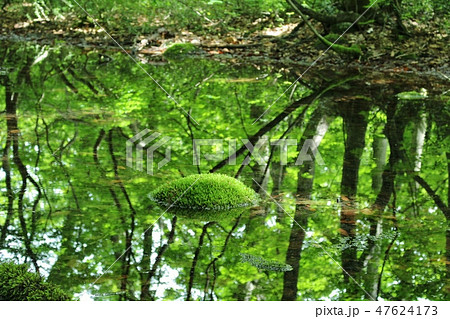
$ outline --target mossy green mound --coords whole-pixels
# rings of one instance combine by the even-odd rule
[[[215,211],[217,212],[250,206],[256,203],[258,197],[254,191],[236,179],[222,174],[198,174],[182,178],[160,187],[155,191],[150,194],[150,198],[162,206],[167,207],[175,211]]]
[[[65,301],[70,300],[69,296],[64,293],[59,287],[45,281],[39,274],[28,271],[28,265],[24,264],[16,264],[12,262],[2,262],[0,265],[0,300],[17,301]]]
[[[198,47],[190,43],[176,43],[178,44],[174,44],[168,48],[166,50],[163,54],[163,56],[173,59],[185,57],[186,55],[199,51]]]

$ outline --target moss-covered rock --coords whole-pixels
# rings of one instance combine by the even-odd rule
[[[150,198],[161,206],[168,207],[173,211],[189,211],[194,212],[209,211],[214,214],[220,212],[254,205],[258,199],[257,195],[253,190],[234,178],[221,174],[198,174],[182,178],[162,186],[150,194]]]
[[[0,300],[17,301],[65,301],[70,300],[69,296],[58,287],[55,285],[47,282],[36,273],[31,272],[28,270],[29,266],[25,264],[16,264],[12,262],[0,262]]]
[[[162,54],[167,58],[173,59],[182,58],[188,55],[199,51],[199,48],[193,44],[189,43],[178,43],[174,44],[168,48],[167,47],[166,51]]]

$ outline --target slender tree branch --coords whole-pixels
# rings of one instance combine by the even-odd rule
[[[422,186],[433,200],[436,205],[444,214],[447,220],[450,220],[450,209],[445,204],[442,200],[424,179],[418,175],[414,175],[414,180]]]

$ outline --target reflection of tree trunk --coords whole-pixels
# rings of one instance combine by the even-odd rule
[[[422,162],[421,161],[425,139],[427,124],[425,115],[421,115],[418,119],[414,119],[413,125],[412,144],[410,151],[410,158],[414,159],[414,172],[420,172]],[[416,200],[417,194],[417,190],[419,185],[414,181],[410,181],[409,185],[411,193],[413,207],[414,211],[414,215],[417,216],[419,212],[417,208]]]
[[[7,133],[7,139],[2,159],[2,163],[5,173],[5,179],[8,202],[7,215],[2,230],[0,238],[0,247],[4,245],[9,227],[14,213],[14,202],[15,198],[14,193],[10,162],[10,149],[12,145],[12,159],[20,175],[21,179],[20,189],[17,195],[17,210],[25,248],[25,254],[32,262],[37,272],[39,272],[39,267],[37,263],[37,256],[32,248],[32,240],[35,234],[37,214],[37,207],[42,195],[40,187],[28,172],[20,156],[19,137],[20,131],[18,125],[17,113],[19,93],[13,91],[10,78],[8,76],[4,76],[1,83],[5,88],[5,106]],[[35,186],[37,193],[35,196],[31,214],[31,228],[28,229],[24,213],[24,209],[26,206],[24,202],[25,194],[27,190],[28,180]],[[31,56],[26,59],[26,62],[20,70],[15,81],[16,86],[25,83],[32,86],[30,78],[30,68],[33,62],[33,58]],[[7,50],[2,58],[6,58],[11,52]]]
[[[380,191],[382,184],[382,175],[386,161],[386,156],[388,141],[385,137],[374,137],[373,144],[373,159],[376,165],[372,172],[372,187],[373,191],[378,192]]]
[[[151,260],[152,245],[153,241],[152,240],[153,226],[149,227],[144,233],[143,244],[143,255],[140,264],[140,272],[141,288],[141,292],[140,299],[146,301],[151,300],[150,289],[150,281],[147,277],[150,272]]]
[[[341,185],[341,194],[349,198],[353,198],[356,194],[357,190],[359,166],[365,143],[365,134],[367,126],[367,116],[363,112],[367,111],[360,105],[356,103],[353,103],[344,110],[342,115],[344,122],[346,134],[345,147]]]
[[[403,136],[406,122],[404,118],[400,119],[396,116],[397,101],[389,101],[386,112],[387,118],[387,122],[385,128],[385,134],[389,143],[390,151],[389,161],[385,168],[382,172],[381,185],[379,183],[380,179],[377,177],[383,164],[386,153],[386,148],[385,141],[375,138],[374,141],[374,156],[377,166],[372,173],[373,179],[372,186],[375,192],[378,188],[378,194],[372,206],[373,214],[369,219],[370,223],[369,237],[367,247],[363,252],[360,259],[367,267],[367,276],[365,281],[367,290],[373,299],[377,299],[380,291],[380,285],[382,277],[382,273],[377,275],[381,252],[381,247],[377,246],[376,238],[381,232],[381,215],[389,202],[394,190],[394,183],[397,172],[396,167],[401,159],[400,150],[403,144]],[[390,250],[391,244],[386,251],[385,260]]]
[[[414,125],[413,131],[412,150],[411,150],[414,160],[414,171],[419,172],[421,167],[421,160],[427,127],[427,123],[425,115],[421,115],[418,119],[415,120]]]
[[[130,273],[132,250],[132,240],[134,232],[135,224],[135,218],[136,212],[131,202],[128,194],[122,182],[118,173],[118,163],[114,153],[113,140],[113,129],[111,129],[108,134],[107,138],[109,151],[110,155],[113,165],[114,176],[115,180],[115,185],[118,185],[127,203],[130,210],[130,222],[129,226],[126,222],[126,218],[121,211],[122,211],[122,207],[117,197],[113,196],[117,207],[122,216],[121,218],[125,232],[125,253],[123,259],[121,270],[121,291],[125,293],[121,295],[121,298],[127,296],[126,292],[127,290],[129,273]],[[111,194],[115,196],[113,189],[110,189]]]
[[[61,233],[61,237],[65,239],[61,243],[61,253],[52,268],[49,275],[49,280],[58,283],[64,282],[63,278],[69,275],[69,270],[74,267],[77,260],[78,255],[75,251],[75,245],[77,238],[75,226],[78,220],[78,216],[81,212],[81,208],[75,188],[72,183],[70,175],[61,158],[63,150],[73,143],[77,135],[77,131],[71,140],[65,144],[61,144],[59,148],[55,150],[51,147],[49,136],[50,136],[49,127],[43,118],[42,121],[45,128],[47,146],[63,173],[67,180],[67,184],[70,188],[76,209],[69,208],[69,213],[65,218]]]
[[[367,121],[366,110],[363,104],[359,104],[357,101],[349,105],[344,105],[345,108],[342,113],[346,132],[345,147],[341,185],[341,192],[343,203],[341,211],[340,224],[341,232],[342,236],[347,238],[348,248],[344,249],[341,254],[344,279],[344,282],[349,285],[347,291],[350,296],[354,296],[358,288],[353,281],[348,280],[350,275],[353,278],[360,272],[361,266],[357,258],[357,250],[355,246],[356,228],[356,211],[353,200],[357,192],[359,165],[365,144],[365,134],[367,126]]]
[[[392,102],[388,105],[387,114],[387,121],[385,129],[385,134],[388,138],[390,150],[389,162],[382,174],[382,183],[381,188],[374,203],[374,208],[381,212],[382,212],[390,200],[394,187],[394,183],[397,172],[395,168],[401,159],[400,148],[403,144],[403,136],[405,127],[404,120],[400,120],[395,116],[396,106],[396,102]]]
[[[25,246],[26,256],[30,258],[37,272],[39,272],[39,267],[37,263],[37,257],[32,248],[31,239],[34,234],[29,233],[24,214],[24,199],[27,188],[27,181],[29,180],[36,186],[37,184],[28,173],[26,166],[23,163],[19,153],[19,132],[17,117],[17,110],[18,94],[11,91],[11,87],[8,82],[5,87],[5,96],[7,127],[7,146],[9,149],[12,141],[13,155],[13,161],[17,168],[21,177],[22,183],[18,195],[18,205],[17,210],[24,243]],[[6,169],[4,174],[8,174],[7,190],[9,186],[8,210],[7,221],[4,225],[9,224],[12,217],[13,211],[12,205],[13,205],[14,196],[12,192],[9,159],[9,150],[4,151],[3,165]],[[2,234],[2,243],[6,235],[7,227],[3,227]],[[38,196],[37,200],[39,201],[41,193],[38,187]],[[24,72],[26,67],[20,73],[25,76]]]
[[[403,147],[403,137],[406,123],[407,123],[403,115],[400,119],[396,114],[397,106],[397,101],[389,101],[386,109],[387,121],[385,128],[385,133],[389,142],[390,152],[389,161],[382,174],[382,181],[381,188],[372,207],[374,214],[370,219],[371,222],[370,235],[374,235],[378,234],[377,230],[381,215],[387,206],[394,191],[394,184],[397,173],[396,168],[402,157],[401,154]],[[370,274],[375,267],[378,267],[378,259],[374,260],[371,265],[369,260],[368,270],[369,292],[374,299],[379,298],[384,266],[391,248],[396,238],[395,236],[386,249],[382,269],[378,277],[378,282],[374,283]],[[368,243],[368,247],[361,256],[361,260],[366,260],[371,257],[372,251],[376,249],[376,242],[373,238],[369,238]],[[394,215],[394,226],[396,224]]]
[[[288,300],[296,300],[298,288],[297,287],[299,272],[299,265],[301,257],[301,253],[305,236],[305,231],[307,227],[307,216],[309,209],[307,205],[297,204],[294,217],[294,221],[292,225],[289,240],[289,244],[286,255],[286,264],[291,265],[293,269],[284,273],[283,284],[283,294],[281,300],[287,301]],[[298,181],[304,183],[308,183],[312,182],[312,178],[307,179],[310,181],[304,181],[300,174],[300,172],[311,174],[312,177],[314,173],[314,165],[310,163],[306,163],[300,170]],[[310,193],[299,194],[300,185],[298,185],[299,200],[310,198]]]
[[[387,122],[385,128],[385,134],[388,138],[390,149],[390,155],[388,164],[382,175],[382,183],[381,188],[373,205],[373,209],[375,214],[371,219],[370,235],[377,234],[376,224],[380,223],[380,218],[394,191],[394,186],[395,178],[397,173],[396,168],[400,160],[400,148],[402,148],[404,131],[406,122],[403,118],[399,119],[396,115],[397,103],[395,100],[388,103],[386,112],[387,118]],[[384,267],[389,253],[396,238],[395,236],[386,249],[382,269],[378,276],[378,280],[376,283],[372,282],[369,285],[369,292],[374,299],[377,299],[380,293],[382,279]],[[372,251],[376,249],[376,241],[373,239],[368,239],[368,252]],[[369,280],[372,280],[371,274],[371,270],[378,266],[377,259],[373,263],[368,265],[368,274]],[[362,252],[364,257],[366,252]],[[394,219],[394,225],[396,224]]]
[[[81,209],[75,189],[72,184],[70,176],[61,159],[61,153],[58,157],[49,142],[49,130],[44,120],[43,122],[46,128],[46,135],[47,145],[64,174],[67,179],[67,183],[70,187],[75,204],[76,209],[69,208],[69,212],[65,218],[61,232],[61,237],[65,239],[61,243],[61,253],[52,268],[48,277],[50,281],[61,283],[66,282],[62,279],[69,275],[69,270],[73,268],[78,257],[78,255],[75,250],[75,245],[77,238],[75,226],[78,220],[77,215],[81,213]]]
[[[122,206],[120,202],[116,192],[112,185],[108,185],[108,189],[114,203],[119,213],[120,219],[123,226],[125,230],[125,247],[126,251],[123,257],[122,269],[121,278],[121,291],[123,292],[120,296],[121,299],[126,296],[126,289],[129,266],[129,258],[130,254],[127,252],[131,251],[131,248],[127,249],[129,244],[130,244],[129,235],[124,215],[122,211]],[[98,150],[102,141],[106,134],[106,132],[102,129],[101,129],[94,145],[93,150],[93,158],[99,171],[101,175],[102,179],[107,179],[105,172],[105,170],[101,167],[98,156]],[[109,149],[111,157],[113,156],[113,152],[111,134],[111,130],[109,135],[108,133],[108,141]],[[115,235],[110,237],[114,247],[118,247],[117,243],[120,237]],[[121,258],[121,253],[118,249],[114,253],[115,259]]]
[[[314,157],[313,160],[304,163],[300,168],[298,173],[297,194],[297,201],[293,224],[292,224],[288,247],[286,255],[286,263],[292,266],[292,270],[284,273],[283,284],[283,289],[282,300],[296,300],[297,296],[297,287],[299,272],[299,266],[302,248],[305,236],[305,231],[307,227],[307,216],[310,208],[309,205],[301,203],[302,200],[309,200],[312,192],[314,176]],[[319,145],[327,130],[332,119],[328,118],[323,115],[323,109],[317,109],[313,114],[306,128],[298,147],[299,153],[307,139],[314,139],[315,145]]]
[[[13,207],[14,203],[14,193],[12,188],[11,179],[11,169],[9,155],[10,157],[10,148],[13,140],[18,138],[18,132],[13,130],[17,123],[15,111],[15,107],[7,106],[10,105],[16,105],[17,101],[17,94],[11,93],[7,93],[5,96],[5,101],[8,109],[6,113],[7,131],[8,133],[5,147],[3,151],[2,158],[2,166],[5,173],[6,193],[8,200],[7,210],[7,214],[4,225],[3,224],[0,240],[0,247],[3,247],[6,237],[7,233],[14,211]],[[5,92],[9,92],[8,87]]]
[[[116,258],[122,258],[121,273],[121,283],[120,285],[122,293],[120,296],[121,299],[127,297],[127,293],[128,279],[131,265],[132,247],[132,241],[135,225],[134,219],[136,212],[129,198],[129,196],[118,174],[118,164],[114,153],[113,140],[113,129],[108,131],[107,140],[109,153],[112,161],[115,181],[114,186],[108,186],[108,189],[114,203],[120,215],[120,219],[125,233],[125,252],[122,257],[121,254],[118,250],[114,253]],[[100,164],[98,156],[98,149],[102,141],[106,134],[102,128],[94,145],[93,154],[94,161],[103,179],[107,178],[105,171]],[[130,209],[130,223],[128,226],[126,217],[123,208],[116,191],[115,186],[118,186],[123,194]],[[115,244],[118,240],[118,236],[112,236],[111,239]]]
[[[382,220],[378,216],[369,217],[370,224],[369,237],[367,250],[367,254],[364,254],[360,257],[367,269],[367,274],[365,278],[365,285],[367,291],[374,300],[377,298],[378,284],[378,270],[380,261],[381,247],[376,240],[382,232]],[[375,161],[376,165],[372,172],[372,188],[374,192],[379,192],[382,186],[382,175],[386,161],[386,154],[388,142],[387,138],[378,137],[374,137],[373,146],[373,160]]]

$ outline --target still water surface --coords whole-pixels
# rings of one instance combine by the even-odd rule
[[[449,178],[450,166],[450,109],[447,79],[440,74],[420,74],[400,69],[384,70],[320,67],[311,70],[300,82],[294,82],[305,67],[266,61],[237,61],[191,58],[168,61],[160,57],[138,57],[148,71],[177,103],[167,96],[132,60],[120,53],[66,47],[4,42],[0,45],[0,94],[2,167],[0,171],[0,257],[26,263],[76,297],[105,300],[448,300],[450,288]],[[164,183],[197,173],[214,172],[234,176],[261,195],[257,205],[220,220],[194,219],[158,207],[147,195]],[[145,159],[139,167],[135,142],[131,148],[132,160],[127,163],[127,141],[147,128],[144,138],[157,132],[161,147],[155,149],[152,166]],[[210,140],[195,148],[193,139]],[[227,158],[237,151],[236,163]],[[253,156],[249,156],[249,145],[255,145]],[[169,148],[171,161],[163,162]]]

